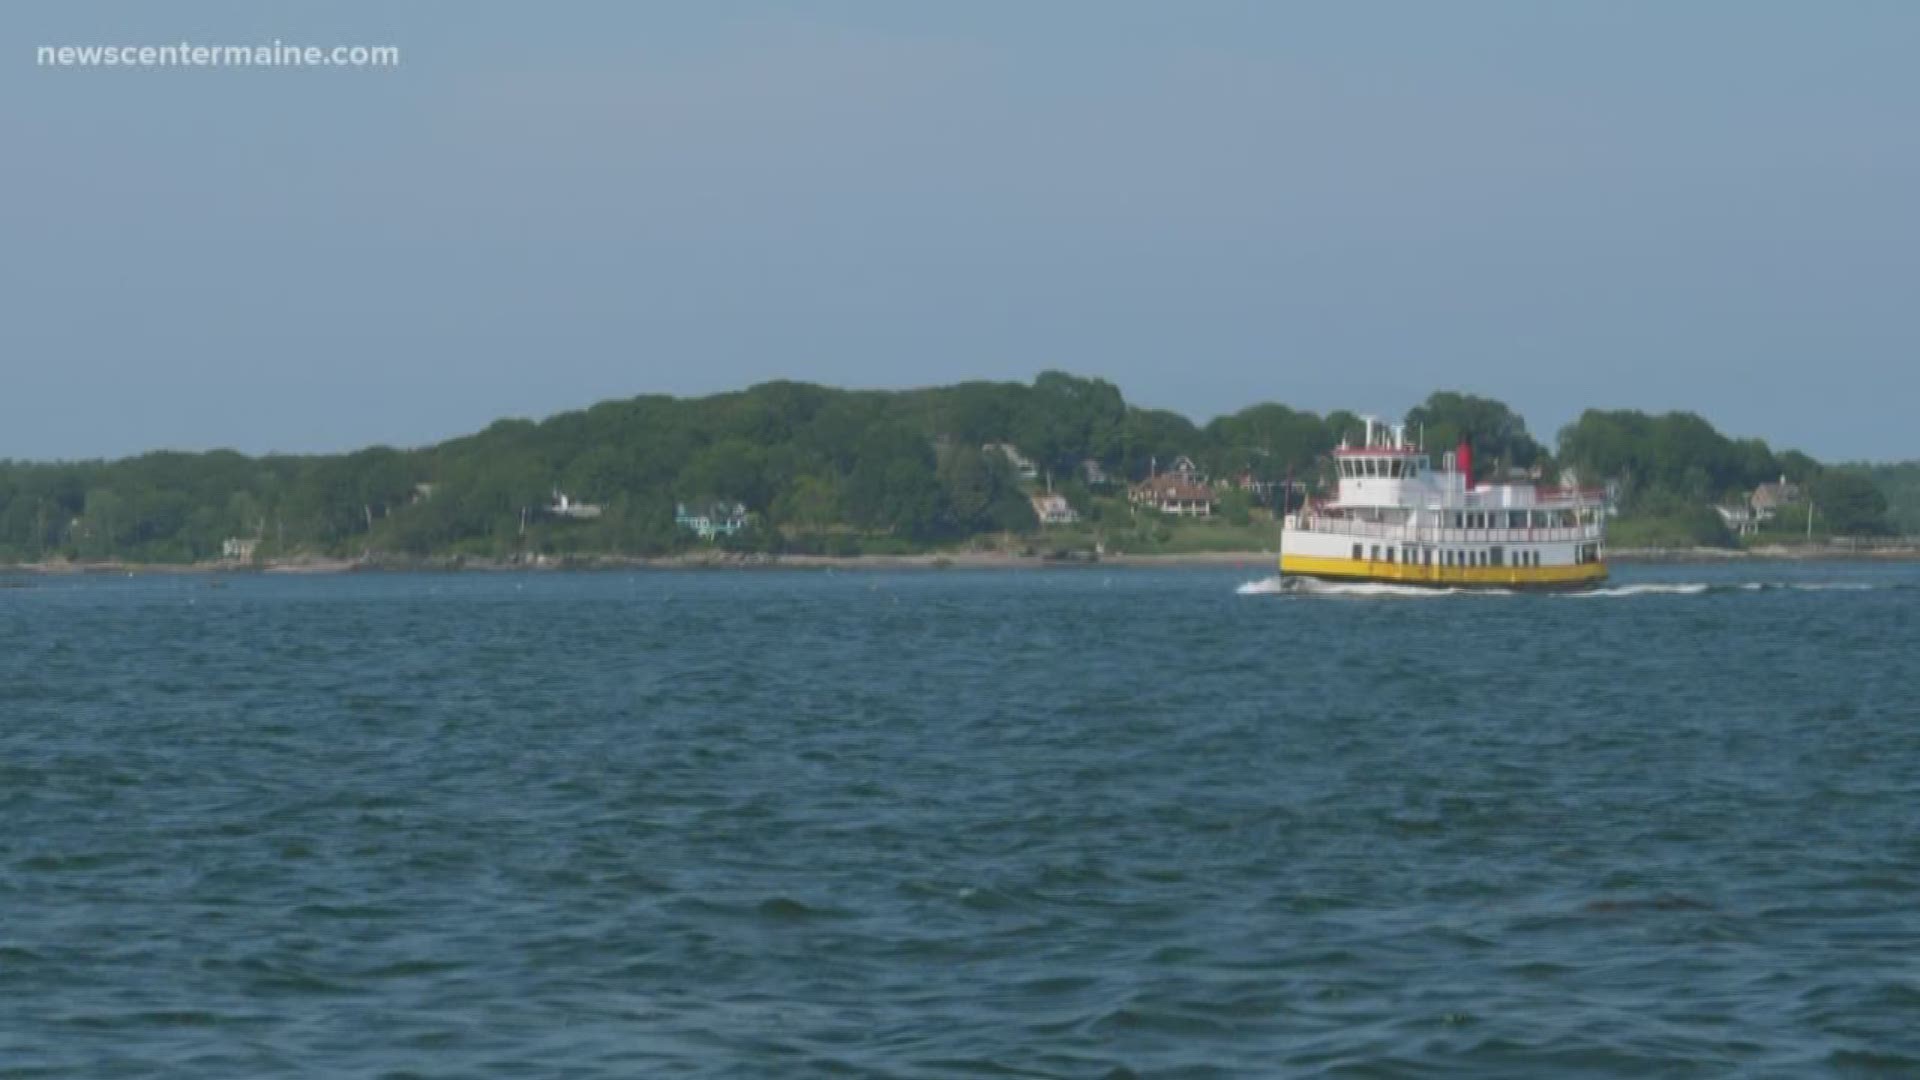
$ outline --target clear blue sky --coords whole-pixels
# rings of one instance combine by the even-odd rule
[[[638,392],[706,393],[779,377],[885,388],[1066,370],[1112,378],[1133,401],[1206,417],[1260,400],[1395,413],[1436,387],[1503,397],[1547,439],[1585,405],[1696,410],[1725,430],[1830,457],[1920,458],[1920,3],[1547,3],[983,2],[937,4],[11,4],[0,10],[0,457],[90,457],[164,447],[308,450],[426,443],[510,414],[535,416]],[[398,71],[97,70],[37,68],[37,44],[252,44],[277,38],[305,44],[395,44],[404,51]]]

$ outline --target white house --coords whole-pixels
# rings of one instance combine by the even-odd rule
[[[1038,477],[1038,469],[1034,462],[1019,451],[1012,443],[988,443],[983,445],[983,452],[1002,454],[1023,480],[1032,481]]]
[[[554,502],[547,508],[547,512],[554,516],[575,519],[593,519],[601,516],[603,509],[600,505],[573,501],[564,493],[556,489],[553,494]]]
[[[1078,515],[1063,495],[1051,493],[1031,495],[1030,503],[1036,516],[1042,525],[1070,524],[1078,521]]]
[[[1752,506],[1739,505],[1737,506],[1716,506],[1715,509],[1729,530],[1742,537],[1756,535],[1763,518]],[[1770,510],[1767,516],[1771,516]]]
[[[743,530],[748,525],[748,512],[744,504],[737,502],[715,501],[691,507],[684,503],[677,504],[675,521],[678,526],[693,532],[703,540],[712,540],[721,536],[732,536]]]

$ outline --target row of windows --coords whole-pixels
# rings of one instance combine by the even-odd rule
[[[1600,562],[1599,549],[1599,544],[1595,543],[1577,545],[1576,550],[1576,562],[1583,564]]]
[[[1568,510],[1533,511],[1521,510],[1504,511],[1454,512],[1451,516],[1451,527],[1458,529],[1512,529],[1573,527],[1577,520],[1575,512]]]
[[[1421,458],[1343,458],[1338,461],[1341,478],[1352,479],[1369,479],[1374,478],[1395,479],[1412,478],[1423,474],[1426,470],[1426,460]]]
[[[1352,558],[1356,561],[1368,560],[1379,562],[1432,566],[1437,564],[1443,567],[1500,567],[1508,564],[1506,550],[1500,546],[1462,550],[1372,545],[1368,547],[1357,543],[1352,546]],[[1540,551],[1524,549],[1512,552],[1511,565],[1517,567],[1540,567]],[[1597,561],[1597,545],[1581,545],[1580,551],[1595,550],[1595,559],[1581,558],[1582,562]]]

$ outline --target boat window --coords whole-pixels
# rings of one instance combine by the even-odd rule
[[[1359,561],[1363,559],[1363,544],[1355,543],[1352,548],[1352,557],[1355,561]]]

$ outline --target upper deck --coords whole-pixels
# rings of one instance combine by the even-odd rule
[[[1332,453],[1338,473],[1338,495],[1323,508],[1335,511],[1371,509],[1457,511],[1508,510],[1578,511],[1602,508],[1607,498],[1602,490],[1541,485],[1532,482],[1477,485],[1473,482],[1470,450],[1466,444],[1444,455],[1440,469],[1435,469],[1423,448],[1408,438],[1404,425],[1387,425],[1368,417],[1362,446],[1344,444]]]

